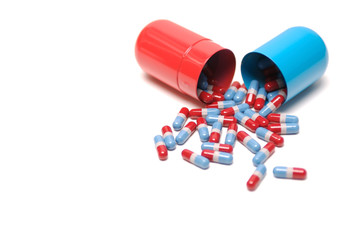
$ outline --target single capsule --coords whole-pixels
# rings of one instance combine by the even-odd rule
[[[209,139],[209,132],[206,121],[204,118],[201,117],[197,119],[197,128],[200,138],[201,141],[203,142],[207,142]]]
[[[176,143],[174,138],[173,133],[170,127],[170,126],[165,125],[162,129],[162,135],[166,146],[168,150],[174,150],[176,147]]]
[[[217,92],[221,94],[225,94],[226,90],[225,88],[218,86],[212,85],[208,85],[207,90],[210,91]]]
[[[251,119],[247,116],[244,115],[244,113],[238,112],[233,116],[237,119],[237,121],[238,123],[249,130],[253,132],[255,132],[258,127],[259,127],[258,123],[257,123]]]
[[[298,117],[293,115],[284,114],[280,114],[272,113],[268,115],[267,118],[270,121],[268,122],[285,123],[298,123],[299,121]]]
[[[307,174],[306,170],[302,168],[292,167],[276,166],[275,168],[274,166],[273,172],[274,176],[278,178],[297,179],[302,180],[306,179]]]
[[[237,123],[233,123],[229,125],[228,128],[225,139],[225,144],[232,145],[230,146],[234,147],[236,140],[236,138],[238,127]]]
[[[249,150],[253,153],[257,153],[261,148],[260,144],[256,141],[250,136],[245,132],[243,131],[239,131],[237,134],[237,140]]]
[[[196,119],[200,117],[204,117],[204,118],[208,116],[209,115],[218,115],[220,114],[220,110],[215,108],[201,108],[199,109],[191,109],[189,112],[189,117],[192,119]]]
[[[284,103],[285,99],[282,95],[278,95],[275,97],[269,102],[259,111],[259,114],[265,117],[269,114],[274,112]]]
[[[224,96],[226,100],[232,100],[235,94],[240,87],[241,85],[238,81],[234,81],[233,83],[232,81],[231,87],[225,92]]]
[[[213,100],[214,102],[223,101],[225,100],[224,95],[220,93],[216,92],[210,91],[207,90],[208,93],[212,94]]]
[[[183,145],[189,138],[194,132],[196,129],[196,123],[191,121],[192,122],[187,123],[185,127],[180,131],[176,137],[176,141],[178,145]]]
[[[258,123],[260,127],[265,127],[267,126],[269,122],[268,120],[257,113],[250,109],[246,109],[248,110],[245,110],[244,114],[249,117],[254,121]]]
[[[282,95],[285,99],[287,95],[287,89],[285,88],[283,89],[278,90],[271,92],[267,93],[267,100],[270,101],[275,97],[278,95]]]
[[[272,123],[274,124],[269,124],[267,127],[267,129],[273,132],[281,135],[292,134],[297,134],[299,131],[299,127],[298,123]]]
[[[211,142],[204,142],[201,147],[202,150],[211,150],[223,152],[232,153],[233,149],[234,148],[230,145],[226,144],[215,143]]]
[[[204,90],[207,90],[208,86],[207,77],[202,71],[199,77],[197,88]]]
[[[221,134],[222,126],[222,124],[221,123],[217,121],[218,122],[213,123],[209,140],[209,142],[219,143]]]
[[[182,152],[182,158],[187,161],[202,169],[208,169],[209,167],[209,160],[206,158],[191,151],[187,149],[184,149]]]
[[[275,144],[272,142],[268,142],[260,151],[256,153],[252,160],[254,166],[258,166],[260,164],[264,164],[264,163],[275,151]]]
[[[203,156],[207,158],[211,162],[219,163],[223,164],[227,164],[228,165],[233,163],[233,156],[229,153],[225,152],[221,152],[212,150],[203,150],[201,154]]]
[[[284,141],[283,137],[282,137],[277,134],[276,134],[269,130],[262,127],[258,127],[260,128],[257,128],[256,133],[257,137],[265,141],[269,142],[273,142],[277,147],[281,147],[284,145]]]
[[[221,101],[215,102],[206,106],[206,108],[216,108],[221,110],[227,108],[235,106],[235,105],[234,101],[230,100],[228,101]]]
[[[181,130],[187,120],[189,113],[189,112],[188,108],[184,107],[183,107],[178,114],[173,123],[173,129],[177,131]]]
[[[267,92],[271,92],[285,87],[286,86],[284,80],[281,78],[276,78],[276,79],[269,81],[265,83],[264,87]]]
[[[247,93],[247,89],[245,85],[243,83],[241,86],[235,94],[233,98],[233,101],[237,104],[241,103],[245,98]]]
[[[264,107],[266,99],[267,93],[265,89],[263,88],[259,88],[254,105],[254,109],[258,111],[262,109]]]
[[[237,123],[237,119],[232,116],[223,116],[219,115],[219,116],[214,115],[210,115],[206,117],[206,120],[209,125],[211,125],[216,122],[218,121],[219,122],[224,126],[229,126],[229,124],[233,123]]]
[[[228,116],[232,116],[236,113],[239,112],[243,112],[247,109],[249,109],[249,105],[245,103],[241,103],[243,104],[236,105],[232,107],[224,109],[220,112],[221,115]]]
[[[252,191],[256,190],[260,183],[263,179],[266,173],[266,167],[264,165],[260,164],[261,165],[258,165],[255,171],[252,175],[247,182],[247,186],[248,190]]]
[[[156,135],[154,138],[155,145],[159,159],[162,160],[167,160],[168,156],[168,153],[164,140],[161,135]]]
[[[207,104],[209,104],[213,102],[213,96],[209,93],[208,93],[205,91],[201,89],[197,88],[197,95],[199,99],[203,102]]]
[[[258,80],[252,80],[249,87],[245,102],[246,103],[251,107],[253,107],[255,102],[258,89],[259,85],[259,84]]]

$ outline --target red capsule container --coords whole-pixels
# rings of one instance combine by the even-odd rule
[[[230,50],[222,47],[211,40],[193,32],[168,20],[157,20],[147,25],[138,36],[135,48],[135,53],[137,61],[141,68],[148,74],[177,90],[198,100],[197,91],[197,86],[200,74],[203,70],[211,75],[209,78],[213,80],[214,85],[224,88],[228,88],[233,78],[236,63],[234,53]]]

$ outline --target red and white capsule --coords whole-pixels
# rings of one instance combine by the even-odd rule
[[[273,168],[273,173],[275,177],[280,178],[295,179],[302,180],[306,179],[307,173],[305,169],[304,168],[292,167],[277,166]]]
[[[246,103],[251,107],[253,107],[255,102],[257,93],[258,91],[259,85],[259,81],[257,80],[252,80],[248,89],[248,91],[246,97],[245,103]]]
[[[217,121],[218,122],[213,123],[209,140],[209,142],[215,143],[219,143],[221,135],[222,128],[222,124],[221,123]]]
[[[265,176],[266,172],[266,168],[263,164],[259,164],[261,165],[258,165],[255,171],[252,175],[247,182],[247,186],[248,190],[252,191],[256,190],[256,189]]]
[[[237,112],[234,116],[237,120],[238,123],[249,130],[253,132],[257,131],[256,130],[259,126],[259,124],[254,121],[247,116],[240,112]]]
[[[198,88],[197,91],[197,95],[199,99],[203,102],[207,104],[209,104],[213,102],[213,96],[209,93],[203,90]]]
[[[260,128],[257,128],[256,133],[257,137],[263,140],[268,142],[272,142],[278,147],[282,147],[284,144],[284,139],[280,135],[276,134],[269,130],[262,127],[258,127]]]
[[[273,98],[270,102],[259,111],[259,114],[265,117],[271,113],[275,112],[284,102],[286,98],[282,95],[279,94]]]
[[[225,100],[224,95],[220,93],[209,90],[206,91],[210,94],[212,94],[213,100],[214,102],[223,101]]]
[[[163,160],[167,160],[168,156],[168,153],[167,148],[165,144],[164,140],[161,135],[156,135],[154,138],[155,145],[159,159],[163,161]]]
[[[267,118],[270,121],[268,122],[285,123],[298,123],[299,120],[297,116],[293,115],[283,114],[272,113],[268,115]]]
[[[191,109],[189,112],[189,117],[192,119],[196,119],[200,117],[206,118],[209,115],[218,115],[220,114],[220,110],[216,108],[201,108],[199,109]]]
[[[222,87],[214,85],[209,84],[207,88],[208,91],[219,92],[217,93],[224,94],[226,91],[226,89]]]
[[[264,87],[267,92],[271,92],[285,87],[286,86],[284,80],[281,78],[277,78],[273,80],[271,80],[265,83]]]
[[[235,117],[231,116],[224,116],[218,115],[220,116],[214,115],[210,115],[206,117],[206,120],[209,125],[211,125],[215,122],[217,121],[221,123],[223,127],[224,126],[227,127],[231,124],[233,123],[237,123],[237,121]]]
[[[257,111],[261,110],[264,107],[266,99],[267,93],[264,88],[259,88],[256,98],[254,105],[254,109]]]

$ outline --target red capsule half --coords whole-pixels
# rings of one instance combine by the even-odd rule
[[[267,92],[271,92],[285,87],[285,83],[283,79],[281,78],[276,78],[276,79],[269,81],[265,83],[264,87]]]
[[[213,96],[211,94],[204,91],[200,89],[197,89],[197,94],[199,99],[203,102],[207,104],[209,104],[213,102]]]

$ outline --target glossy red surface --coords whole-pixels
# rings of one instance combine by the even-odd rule
[[[170,21],[166,20],[157,20],[147,25],[138,36],[135,48],[135,53],[137,61],[141,67],[145,72],[179,91],[198,100],[197,91],[197,85],[200,74],[202,71],[211,79],[215,79],[216,85],[226,88],[228,88],[233,78],[235,67],[235,58],[233,52],[224,48],[210,40]]]

